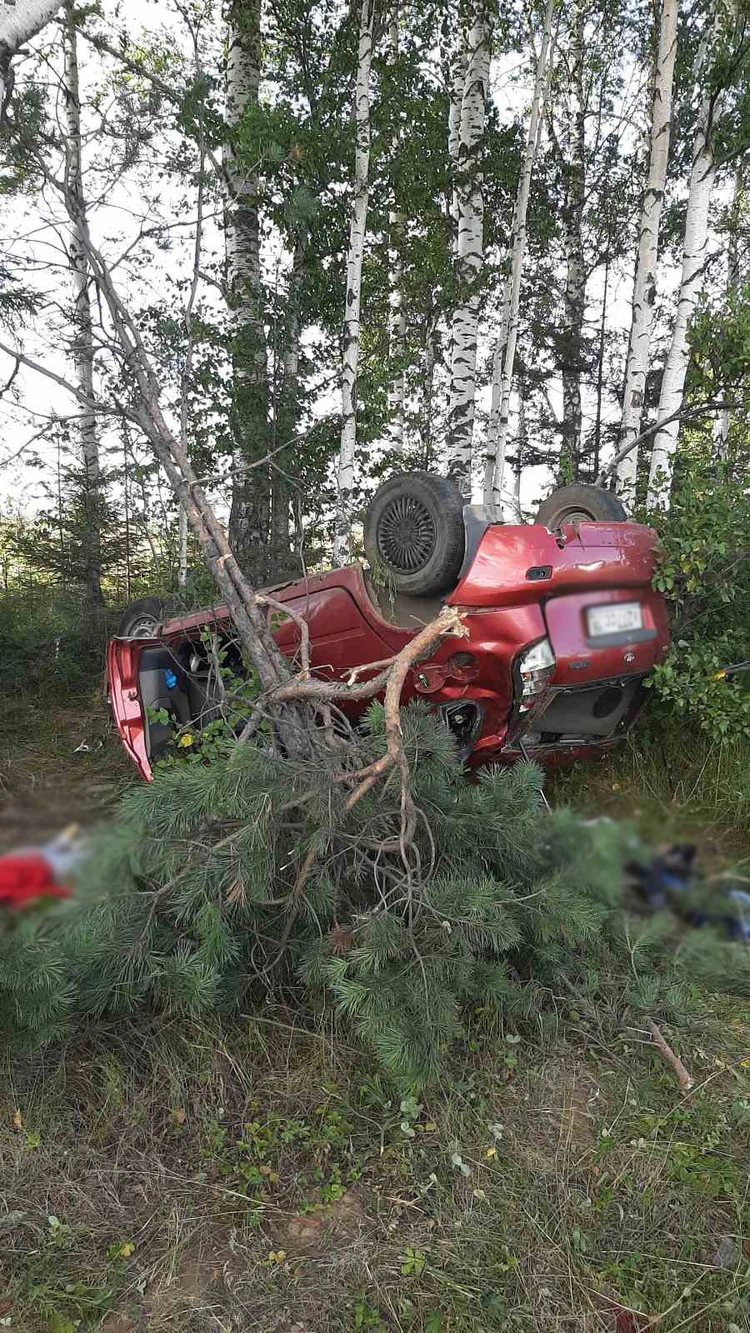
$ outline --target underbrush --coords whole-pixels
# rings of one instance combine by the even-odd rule
[[[613,818],[631,820],[645,841],[655,845],[677,840],[696,843],[705,865],[750,858],[750,742],[745,737],[713,738],[676,720],[655,723],[647,713],[643,723],[630,735],[626,744],[600,764],[585,764],[550,775],[547,792],[553,804],[566,803],[590,816],[605,814]]]
[[[411,1092],[438,1080],[453,1044],[466,1040],[466,1022],[474,1007],[512,1019],[555,1025],[558,995],[572,993],[581,1012],[604,1014],[615,1032],[628,1016],[656,1022],[683,1021],[705,1006],[696,982],[740,996],[750,994],[750,958],[743,944],[727,939],[723,922],[740,911],[717,890],[716,928],[697,932],[666,912],[654,916],[624,897],[624,864],[641,850],[633,831],[612,821],[585,821],[568,809],[544,809],[541,772],[532,765],[485,771],[474,784],[466,781],[451,737],[423,706],[410,706],[401,715],[415,817],[408,845],[400,838],[401,792],[395,781],[368,788],[354,805],[338,775],[344,764],[357,776],[382,753],[383,710],[371,708],[367,733],[319,754],[315,766],[274,756],[265,747],[231,744],[210,763],[168,768],[127,795],[112,826],[93,841],[80,873],[75,901],[17,923],[0,939],[0,1020],[7,1038],[34,1048],[99,1021],[138,1015],[208,1019],[293,995],[303,1009],[331,1003],[370,1048],[379,1068]]]
[[[0,596],[0,687],[12,693],[21,692],[30,698],[40,695],[50,701],[63,700],[70,691],[87,691],[102,675],[105,643],[116,622],[111,614],[102,609],[86,608],[79,594],[57,586],[40,584],[3,592]]]
[[[750,1029],[745,1008],[727,1005],[694,1027],[679,1047],[698,1084],[684,1095],[638,1029],[623,1029],[614,1041],[560,997],[560,1030],[543,1039],[534,1025],[500,1024],[475,1014],[464,1050],[455,1051],[442,1084],[418,1100],[400,1099],[327,1019],[304,1031],[296,1015],[274,1009],[228,1026],[158,1024],[136,1030],[127,1023],[36,1064],[7,1065],[0,1119],[4,1191],[0,1268],[5,1279],[4,1326],[32,1333],[90,1330],[206,1333],[249,1328],[265,1333],[444,1333],[634,1331],[657,1325],[665,1333],[736,1333],[750,1322],[750,1286],[747,1166],[750,1113]]]

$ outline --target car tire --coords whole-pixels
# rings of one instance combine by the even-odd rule
[[[156,637],[158,629],[165,619],[168,613],[167,604],[158,597],[150,597],[133,601],[127,606],[122,615],[118,627],[117,636],[124,638],[145,638]]]
[[[576,483],[556,489],[540,506],[536,519],[537,523],[553,531],[557,530],[564,524],[578,521],[591,522],[628,522],[628,515],[620,500],[610,491],[594,485]]]
[[[425,472],[417,471],[393,476],[379,488],[369,505],[365,520],[364,533],[365,550],[376,581],[381,574],[397,592],[414,596],[427,596],[439,594],[455,586],[464,555],[465,537],[463,516],[464,500],[457,486],[452,482]]]

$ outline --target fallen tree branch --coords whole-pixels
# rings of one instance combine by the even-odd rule
[[[649,1027],[655,1044],[677,1078],[681,1088],[688,1090],[692,1089],[694,1085],[694,1080],[683,1063],[668,1044],[656,1023],[650,1020]]]

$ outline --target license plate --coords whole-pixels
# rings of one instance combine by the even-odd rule
[[[589,638],[598,638],[641,629],[643,624],[641,607],[639,603],[618,603],[589,608],[587,614]]]

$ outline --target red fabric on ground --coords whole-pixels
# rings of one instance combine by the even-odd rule
[[[70,896],[70,888],[55,884],[51,868],[42,855],[32,853],[17,855],[13,855],[0,858],[0,905],[9,906],[21,906],[42,897],[66,898]]]

